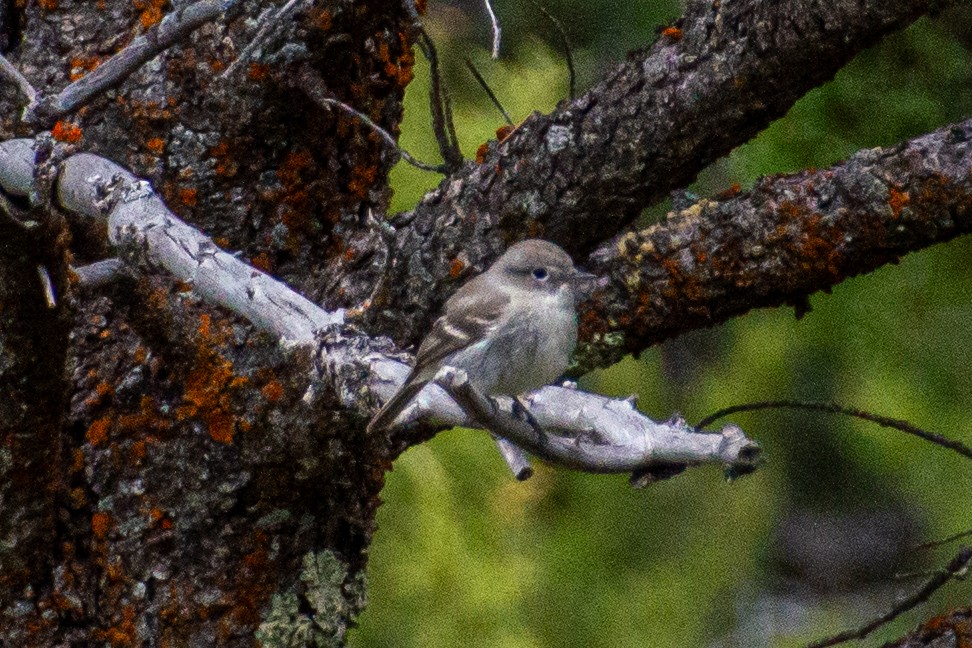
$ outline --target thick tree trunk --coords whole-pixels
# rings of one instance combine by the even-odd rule
[[[373,130],[339,109],[327,110],[303,91],[296,75],[314,71],[327,92],[396,134],[413,61],[413,3],[323,0],[288,7],[286,16],[249,0],[168,50],[114,89],[52,126],[53,139],[107,157],[152,182],[173,212],[325,308],[351,307],[365,333],[351,329],[342,343],[369,351],[414,343],[459,279],[488,263],[508,240],[541,233],[586,256],[632,221],[639,211],[763,128],[870,43],[932,9],[929,1],[699,3],[650,50],[634,54],[587,94],[547,117],[533,116],[487,153],[482,164],[467,163],[411,212],[394,217],[395,235],[387,237],[369,214],[385,215],[389,199],[387,173],[396,156]],[[430,424],[390,436],[370,437],[364,433],[365,404],[350,410],[343,395],[311,389],[315,358],[308,349],[289,349],[244,321],[201,302],[191,288],[137,262],[104,294],[80,293],[68,268],[107,256],[103,227],[77,225],[69,235],[58,210],[32,209],[41,226],[30,231],[0,216],[0,431],[4,444],[0,457],[0,643],[20,646],[141,645],[337,645],[364,602],[363,571],[385,473],[398,453],[437,431]],[[612,280],[587,321],[587,335],[624,332],[625,341],[588,356],[584,369],[693,327],[709,325],[752,307],[792,301],[921,246],[967,231],[968,179],[968,123],[912,146],[936,147],[955,180],[943,188],[894,157],[864,156],[829,175],[784,178],[648,231],[632,234],[591,257]],[[850,201],[855,180],[876,171],[911,173],[903,183],[885,182],[852,212],[880,244],[899,217],[916,230],[911,245],[873,247],[871,265],[844,264],[829,247],[769,250],[794,264],[808,259],[816,273],[796,287],[784,273],[767,277],[765,289],[744,302],[719,273],[703,273],[699,281],[678,280],[665,254],[709,253],[692,239],[663,247],[688,222],[694,236],[737,244],[726,222],[743,212],[755,223],[779,191],[796,191],[802,201],[772,212],[800,238],[813,223],[822,242],[838,246],[819,187],[831,181],[840,200]],[[7,56],[37,89],[49,93],[90,72],[167,13],[185,7],[160,0],[39,1],[0,15],[0,34],[17,42]],[[10,84],[0,86],[0,139],[34,134],[18,118],[22,101]],[[368,369],[348,362],[335,385],[361,387]],[[644,304],[630,277],[657,283],[661,301]],[[253,62],[232,66],[258,32],[263,44]],[[723,269],[734,278],[761,270],[741,264]],[[47,304],[45,275],[53,286],[57,304]],[[721,245],[713,253],[735,258],[737,250]],[[699,218],[726,228],[696,227]],[[638,252],[650,244],[657,258]]]

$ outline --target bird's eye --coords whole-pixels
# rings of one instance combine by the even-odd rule
[[[532,274],[535,279],[542,281],[548,279],[548,273],[546,269],[542,267],[538,267],[532,270]]]

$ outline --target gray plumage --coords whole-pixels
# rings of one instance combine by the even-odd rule
[[[382,408],[368,424],[368,433],[387,428],[429,381],[446,365],[465,370],[472,385],[486,395],[516,396],[547,384],[559,377],[568,365],[576,343],[577,331],[576,304],[583,287],[592,277],[576,270],[570,257],[558,245],[532,238],[513,245],[485,272],[468,281],[445,303],[443,315],[438,318],[417,351],[415,367],[403,386]]]

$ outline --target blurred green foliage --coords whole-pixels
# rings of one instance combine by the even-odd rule
[[[388,477],[370,561],[370,604],[350,638],[352,646],[454,647],[615,646],[796,646],[868,619],[918,582],[890,580],[894,570],[942,564],[951,547],[930,554],[898,551],[870,556],[867,549],[886,540],[898,548],[972,527],[972,467],[965,459],[910,437],[851,420],[807,413],[762,412],[732,417],[764,447],[767,463],[753,475],[727,485],[716,469],[697,469],[643,491],[631,491],[623,477],[590,476],[539,466],[533,480],[515,484],[485,433],[457,429],[403,454]],[[896,417],[970,443],[972,412],[972,241],[964,239],[917,254],[810,299],[814,310],[798,322],[787,308],[755,312],[714,330],[696,332],[585,378],[582,387],[609,395],[639,394],[642,411],[660,420],[680,411],[691,421],[735,402],[785,398],[830,400]],[[830,83],[808,94],[782,120],[704,172],[692,190],[705,196],[765,175],[828,165],[862,148],[891,144],[972,115],[972,19],[962,7],[920,22],[858,57]],[[463,57],[472,57],[516,122],[534,110],[549,111],[566,95],[567,77],[556,34],[532,4],[494,1],[504,28],[503,56],[497,63],[488,59],[489,26],[479,1],[432,4],[426,21],[444,60],[463,151],[468,158],[504,121],[464,70]],[[679,3],[558,0],[545,5],[564,22],[575,46],[581,90],[606,66],[654,40],[656,28],[680,14]],[[437,160],[427,107],[428,68],[421,64],[407,94],[401,143],[421,159]],[[395,209],[407,209],[441,178],[401,164],[394,170]],[[937,596],[925,615],[968,600],[968,585],[954,585]],[[916,612],[875,634],[870,645],[893,638],[924,617]]]

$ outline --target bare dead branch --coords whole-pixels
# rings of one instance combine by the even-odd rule
[[[800,401],[779,400],[745,404],[727,407],[707,416],[699,422],[699,427],[704,428],[722,418],[738,412],[752,412],[768,409],[798,409],[841,414],[878,424],[883,427],[901,431],[947,449],[954,451],[967,458],[972,460],[972,449],[963,443],[922,429],[907,422],[849,407],[843,407],[834,403],[811,403]]]
[[[466,66],[487,95],[496,108],[500,111],[508,125],[514,126],[512,119],[488,84],[470,59],[466,57],[465,62]]]
[[[36,269],[41,285],[48,309],[53,309],[57,307],[57,302],[53,285],[48,270],[42,265],[38,265]]]
[[[84,217],[107,220],[109,241],[117,247],[142,254],[148,263],[160,266],[177,278],[190,284],[198,295],[210,303],[224,307],[241,315],[262,330],[272,332],[287,341],[307,344],[313,341],[317,331],[343,321],[343,311],[327,312],[273,278],[222,250],[210,239],[169,211],[147,183],[113,162],[92,154],[82,153],[67,158],[62,164],[56,188],[59,205],[70,212]],[[0,144],[0,188],[14,195],[28,195],[33,181],[33,148],[31,140],[10,140]]]
[[[967,537],[972,536],[972,528],[949,536],[943,539],[925,542],[917,545],[912,549],[916,550],[923,550],[935,548],[948,544]]]
[[[394,358],[386,339],[373,339],[345,325],[344,311],[327,312],[274,279],[217,247],[211,240],[168,210],[146,181],[137,178],[122,167],[96,155],[80,153],[63,160],[55,191],[59,206],[76,216],[107,221],[109,242],[134,260],[161,267],[178,279],[192,285],[194,292],[207,302],[228,309],[288,343],[306,346],[319,344],[319,380],[335,391],[341,405],[369,417],[376,408],[375,397],[386,400],[404,381],[410,366]],[[583,469],[585,458],[594,457],[593,467],[602,472],[631,470],[660,461],[692,464],[719,463],[740,471],[751,470],[759,456],[759,447],[731,425],[720,434],[700,434],[682,421],[657,424],[635,410],[629,399],[618,401],[571,389],[547,387],[528,395],[531,414],[542,428],[565,433],[563,440],[533,440],[524,448],[546,459]],[[475,424],[439,386],[429,385],[398,420],[402,424],[418,421],[441,428],[458,425],[469,426]],[[0,188],[14,195],[25,195],[32,189],[34,172],[34,142],[22,139],[0,142]],[[515,425],[519,419],[510,412],[495,420]],[[509,430],[498,424],[498,434],[512,440]]]
[[[423,53],[430,65],[430,92],[429,97],[432,120],[433,130],[443,161],[451,174],[461,168],[463,164],[463,158],[460,150],[453,120],[451,97],[443,81],[438,59],[437,51],[431,38],[424,29],[420,29],[418,43]]]
[[[5,57],[0,54],[0,76],[15,84],[27,100],[27,105],[31,106],[36,103],[38,94],[36,90],[14,65],[9,62]]]
[[[720,434],[687,434],[688,426],[679,431],[673,424],[664,433],[656,429],[650,438],[647,433],[639,439],[634,430],[629,430],[628,443],[620,444],[599,437],[596,429],[585,432],[573,425],[574,436],[559,436],[545,428],[539,429],[513,414],[501,411],[495,403],[476,391],[462,370],[446,367],[437,376],[435,382],[447,392],[474,421],[499,436],[510,440],[543,460],[569,468],[596,473],[616,473],[633,472],[660,462],[684,461],[690,456],[706,458],[737,471],[748,472],[754,467],[759,455],[759,447],[747,439],[737,427],[729,426]],[[583,412],[572,412],[580,417]]]
[[[91,289],[98,288],[111,283],[117,279],[121,274],[125,264],[119,258],[111,258],[74,268],[72,269],[78,278],[78,283],[81,288]]]
[[[517,481],[524,481],[530,478],[533,474],[533,469],[527,456],[517,445],[501,437],[493,435],[494,441],[501,455]]]
[[[545,18],[553,24],[560,37],[564,51],[565,59],[569,75],[569,92],[568,96],[572,101],[576,96],[576,77],[572,49],[566,30],[562,22],[541,4],[533,0],[531,2],[541,13]]]
[[[972,460],[972,449],[959,441],[953,440],[939,434],[929,432],[908,422],[830,403],[807,402],[786,400],[776,400],[743,404],[724,408],[704,418],[698,425],[702,429],[717,420],[738,412],[756,411],[770,409],[796,409],[831,413],[843,415],[875,423],[880,426],[898,430],[953,451]]]
[[[286,18],[292,13],[302,0],[288,0],[284,5],[275,11],[270,7],[262,14],[258,20],[260,27],[255,35],[236,59],[219,77],[224,81],[233,78],[251,59],[255,51],[263,45],[272,31]]]
[[[845,631],[824,639],[809,644],[806,648],[824,648],[853,640],[863,639],[872,632],[929,599],[935,592],[951,580],[958,577],[965,572],[972,557],[972,549],[963,546],[947,566],[929,579],[918,591],[901,601],[886,613],[855,629]]]
[[[28,123],[38,125],[48,125],[60,117],[76,110],[104,92],[119,85],[143,65],[165,50],[178,43],[204,24],[234,13],[240,4],[238,0],[199,0],[192,4],[175,10],[145,33],[133,39],[131,43],[96,69],[66,87],[57,96],[40,98],[26,110],[24,119]]]
[[[411,165],[422,170],[445,174],[449,170],[443,165],[431,165],[416,159],[403,148],[399,146],[395,138],[363,113],[339,100],[328,95],[323,80],[317,72],[308,66],[302,66],[296,77],[296,85],[302,90],[314,101],[324,108],[337,108],[358,119],[379,135],[388,146],[397,152],[399,156]]]
[[[499,25],[498,19],[491,4],[491,0],[483,0],[486,9],[491,22],[492,38],[492,46],[491,55],[494,60],[499,58],[499,53],[501,41],[501,29]]]

